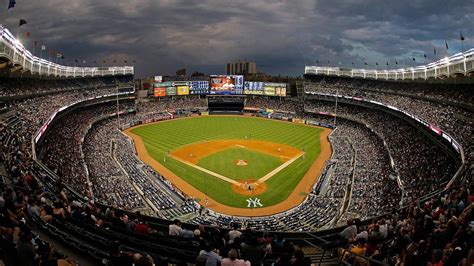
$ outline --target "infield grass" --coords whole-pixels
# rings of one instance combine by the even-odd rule
[[[256,180],[273,170],[283,163],[284,161],[280,158],[244,148],[230,148],[225,150],[208,156],[199,160],[198,165],[202,167],[235,180],[248,179]],[[239,160],[245,160],[249,165],[238,165],[235,163]]]
[[[141,137],[149,154],[156,160],[194,187],[205,193],[218,202],[229,206],[246,208],[248,196],[234,193],[229,183],[185,164],[168,156],[168,153],[183,146],[197,142],[215,140],[242,139],[250,138],[260,140],[289,145],[306,152],[305,156],[301,157],[266,181],[267,189],[263,194],[257,195],[264,207],[276,204],[286,199],[296,186],[320,153],[320,139],[319,135],[323,130],[322,128],[312,127],[299,124],[241,116],[203,116],[197,117],[164,121],[162,122],[138,127],[131,130],[135,134]],[[226,170],[234,167],[226,163],[219,166],[215,165],[217,170],[221,171],[223,175],[229,176],[231,171],[224,174]],[[255,167],[262,163],[261,159],[257,159],[253,164],[250,160],[248,168]],[[232,159],[224,159],[230,162]]]

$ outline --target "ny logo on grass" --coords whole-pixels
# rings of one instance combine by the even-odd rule
[[[255,199],[249,198],[247,200],[248,205],[246,206],[249,208],[263,207],[263,205],[261,203],[259,198],[253,198]]]

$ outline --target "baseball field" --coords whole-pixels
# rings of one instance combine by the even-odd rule
[[[134,140],[138,155],[143,161],[151,166],[186,194],[196,199],[199,203],[219,212],[231,215],[252,216],[269,215],[284,211],[301,203],[317,179],[325,161],[329,158],[331,151],[327,138],[330,130],[313,126],[245,116],[202,116],[196,117],[177,119],[142,125],[127,130],[124,132]]]

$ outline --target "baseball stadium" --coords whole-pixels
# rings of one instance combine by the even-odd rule
[[[229,45],[219,36],[228,34],[217,30],[211,34],[215,40],[202,43],[182,23],[156,18],[158,25],[166,25],[175,31],[160,30],[164,52],[146,49],[148,40],[141,38],[83,36],[95,40],[88,44],[69,39],[73,33],[48,38],[49,31],[29,22],[40,17],[29,6],[9,0],[5,22],[0,24],[0,235],[0,262],[4,265],[460,265],[474,265],[474,185],[473,178],[474,48],[466,49],[465,44],[474,46],[464,30],[454,40],[431,41],[434,51],[425,52],[406,39],[404,45],[415,52],[381,60],[383,49],[367,53],[361,47],[363,30],[347,24],[340,40],[351,53],[315,52],[322,59],[297,61],[298,73],[285,76],[256,72],[255,63],[245,60],[226,64],[224,73],[213,69],[214,59],[204,58],[203,45],[220,59],[220,49]],[[135,21],[130,34],[152,26],[138,20],[157,5],[144,10],[126,1],[109,6],[106,0],[92,5],[106,18],[109,10],[127,9],[117,25],[126,28],[122,21]],[[66,47],[73,57],[95,52],[108,59],[73,59],[37,39],[33,30],[43,39]],[[156,2],[162,9],[185,14],[194,4]],[[65,3],[61,14],[79,13],[90,14],[89,8],[78,11],[86,1],[80,0],[75,8]],[[304,46],[308,55],[334,41],[317,37],[314,46]],[[176,62],[208,73],[186,74],[186,68],[167,75]],[[269,72],[286,68],[272,64],[280,58],[262,60],[262,68]],[[297,15],[287,7],[285,11],[301,17],[298,23],[305,23],[308,10],[303,7]],[[140,55],[145,50],[150,58],[124,57],[126,53]],[[273,44],[268,44],[268,51],[254,48],[265,56],[272,53]],[[191,36],[185,44],[179,42],[181,33]],[[205,14],[204,4],[194,7],[195,12]],[[289,45],[283,44],[289,55],[298,58]],[[233,19],[253,19],[236,12]],[[98,32],[106,30],[93,16]],[[185,54],[192,62],[180,57],[184,46]],[[255,22],[246,22],[257,28],[263,26]],[[236,48],[224,54],[243,52]],[[161,56],[159,60],[151,60],[152,54]],[[250,37],[241,37],[242,41],[251,42]],[[204,30],[197,35],[209,37]],[[101,42],[115,43],[113,48]],[[348,43],[358,43],[349,50]],[[267,8],[280,9],[271,3]],[[243,34],[245,29],[233,26]],[[253,8],[243,4],[242,9]]]

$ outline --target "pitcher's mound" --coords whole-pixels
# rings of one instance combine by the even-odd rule
[[[249,163],[245,160],[239,160],[235,161],[235,164],[238,166],[247,166],[248,164]]]
[[[243,180],[238,180],[239,184],[232,184],[232,190],[236,193],[244,195],[253,196],[258,195],[264,193],[267,189],[267,185],[264,183],[259,183],[258,181],[251,179],[247,179]]]

